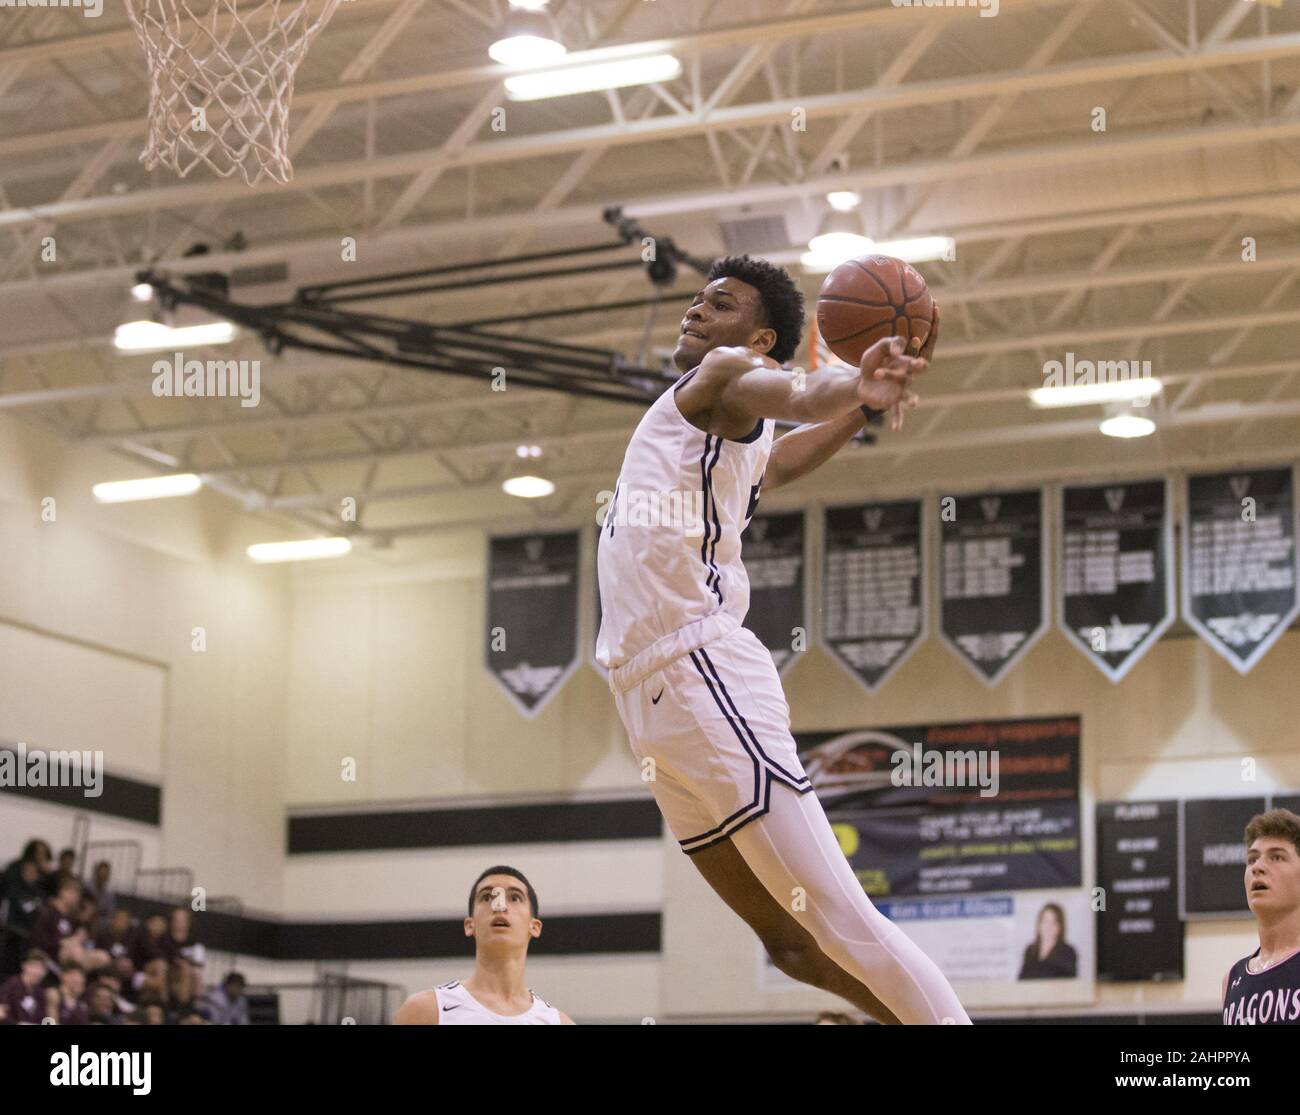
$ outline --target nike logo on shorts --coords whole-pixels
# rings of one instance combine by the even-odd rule
[[[664,690],[662,688],[657,696],[652,698],[652,704],[657,704],[663,694]]]

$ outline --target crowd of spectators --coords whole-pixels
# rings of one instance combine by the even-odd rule
[[[137,919],[122,905],[112,885],[110,863],[99,861],[86,881],[75,873],[76,854],[69,848],[60,853],[56,866],[49,843],[34,838],[0,876],[0,1024],[40,1024],[48,1019],[60,1024],[145,1025],[249,1024],[244,977],[231,971],[218,986],[204,988],[205,947],[192,938],[191,910],[183,906]]]

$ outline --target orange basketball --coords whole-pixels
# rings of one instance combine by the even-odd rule
[[[928,338],[933,319],[934,303],[924,279],[912,266],[896,258],[879,255],[870,255],[850,260],[836,267],[827,277],[821,289],[817,304],[817,326],[820,335],[834,354],[850,365],[858,365],[865,350],[876,342],[891,335],[917,341],[917,349],[906,350],[913,354]]]

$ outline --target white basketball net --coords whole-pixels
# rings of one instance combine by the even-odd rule
[[[201,163],[223,178],[239,173],[250,186],[266,178],[285,184],[293,175],[288,153],[288,118],[295,73],[309,46],[343,0],[126,0],[127,12],[144,49],[150,70],[149,136],[141,160],[149,170],[161,164],[183,177]]]

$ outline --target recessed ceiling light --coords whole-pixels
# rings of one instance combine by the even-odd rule
[[[502,487],[507,494],[521,498],[540,498],[551,495],[555,490],[554,483],[543,477],[527,475],[510,477],[503,482]]]
[[[1108,418],[1102,421],[1099,426],[1100,432],[1109,437],[1124,438],[1128,439],[1148,436],[1155,431],[1156,425],[1151,419],[1130,414],[1120,414]]]

